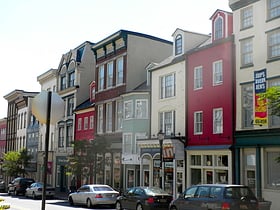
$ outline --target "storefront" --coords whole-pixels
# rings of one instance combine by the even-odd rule
[[[176,139],[164,139],[163,142],[162,148],[160,147],[159,140],[155,139],[150,140],[144,140],[138,141],[138,145],[139,145],[141,149],[140,162],[140,185],[147,186],[157,186],[162,188],[166,191],[170,193],[175,197],[184,190],[185,182],[185,160],[184,143]]]
[[[232,168],[232,153],[230,149],[230,145],[218,145],[216,146],[187,146],[187,186],[198,184],[204,184],[225,183],[233,183]]]

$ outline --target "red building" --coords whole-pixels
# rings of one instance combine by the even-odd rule
[[[93,183],[93,178],[92,169],[93,165],[92,164],[93,160],[88,160],[92,157],[91,153],[92,153],[90,145],[94,144],[93,143],[95,131],[94,129],[95,103],[95,82],[93,81],[90,85],[89,92],[90,97],[85,101],[77,106],[75,110],[75,134],[74,139],[75,143],[82,141],[88,143],[83,150],[75,149],[74,153],[80,157],[84,155],[85,157],[84,159],[80,158],[85,163],[83,169],[83,173],[81,177],[75,177],[77,182],[78,183],[71,183],[71,185],[77,185],[78,187],[82,184]]]
[[[232,13],[220,10],[217,10],[210,19],[212,22],[212,37],[205,43],[187,54],[187,103],[187,115],[186,120],[188,141],[187,152],[187,186],[200,183],[229,183],[233,182],[232,169],[232,157],[231,146],[233,143],[234,119],[234,61],[233,57],[234,53],[232,31],[233,33],[233,18]]]

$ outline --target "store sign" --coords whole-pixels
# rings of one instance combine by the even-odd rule
[[[266,99],[261,99],[260,95],[266,92],[266,69],[262,69],[264,70],[256,71],[254,73],[254,78],[255,96],[255,105],[254,124],[257,125],[266,125],[267,123],[267,110]]]
[[[163,147],[163,161],[166,162],[173,161],[174,157],[174,147],[172,146],[167,146]]]

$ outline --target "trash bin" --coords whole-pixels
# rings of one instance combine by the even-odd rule
[[[270,201],[259,201],[259,210],[270,210],[270,209],[272,202]]]

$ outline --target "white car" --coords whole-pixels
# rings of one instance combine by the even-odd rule
[[[81,205],[85,205],[89,208],[96,205],[110,205],[114,206],[117,198],[119,196],[119,192],[115,190],[111,187],[108,185],[94,184],[90,184],[88,185],[84,185],[80,187],[77,191],[69,194],[68,199],[70,205],[77,205],[75,204]]]
[[[28,197],[32,197],[34,199],[41,197],[42,197],[43,187],[43,183],[39,182],[34,182],[26,189],[25,196]],[[55,195],[55,188],[53,187],[49,184],[47,184],[46,189],[46,197],[53,198]]]

